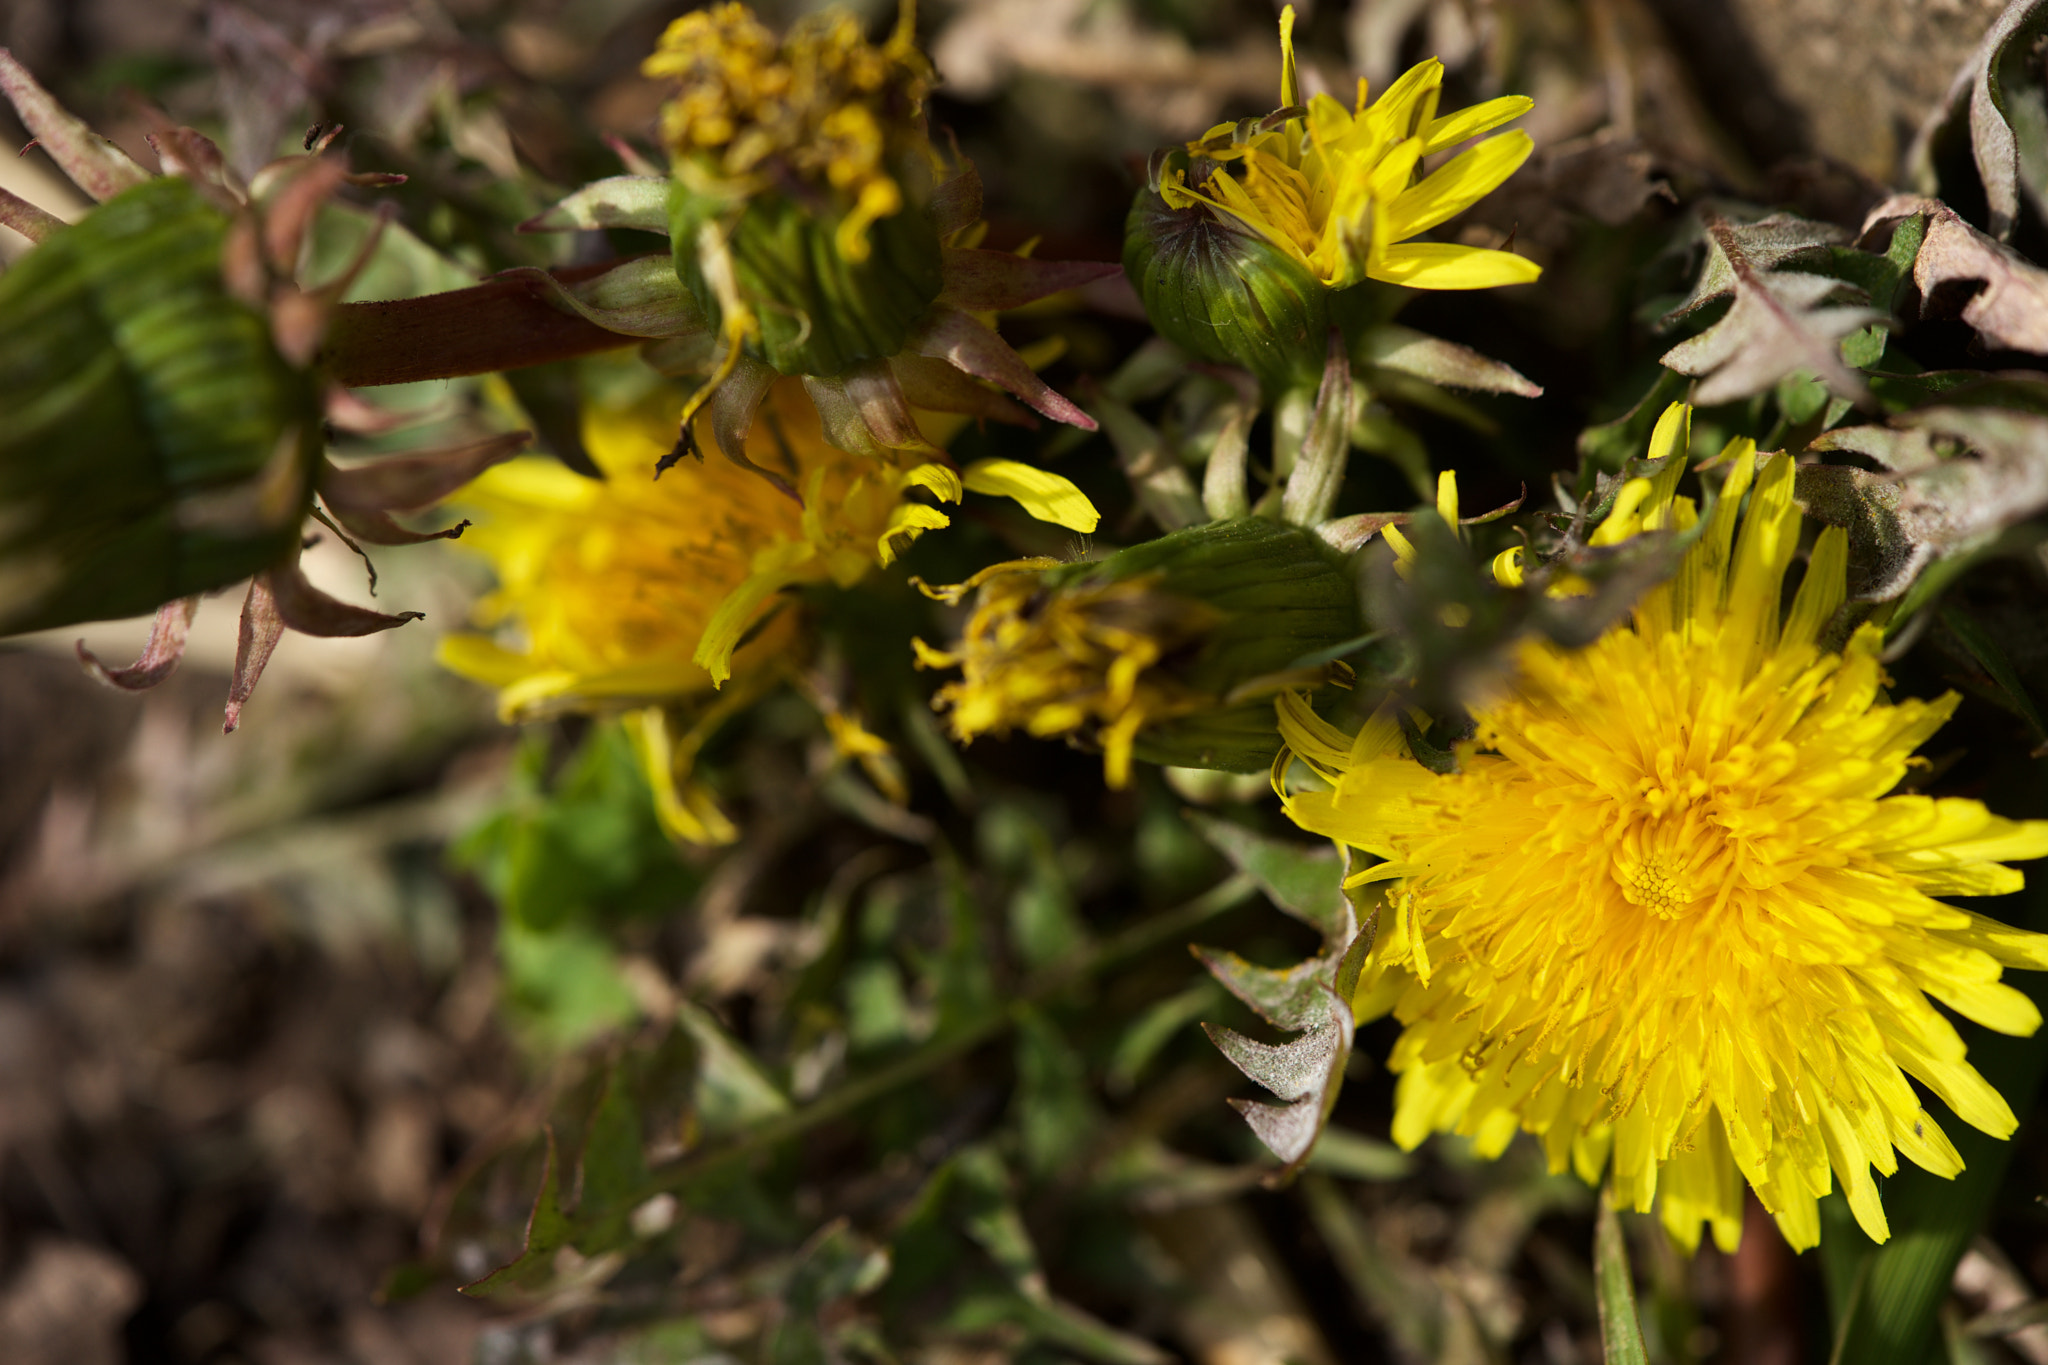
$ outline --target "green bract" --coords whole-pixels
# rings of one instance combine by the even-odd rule
[[[278,355],[265,316],[226,293],[220,268],[229,219],[182,178],[167,176],[128,189],[41,245],[0,278],[0,561],[0,631],[15,632],[145,613],[172,599],[231,583],[291,554],[309,505],[322,436],[317,384]]]
[[[1273,721],[1273,693],[1284,686],[1315,687],[1324,676],[1320,665],[1303,663],[1359,635],[1362,628],[1355,586],[1339,555],[1309,530],[1260,516],[1193,526],[1119,552],[1102,561],[1052,570],[1044,576],[1048,592],[1083,583],[1103,584],[1152,577],[1157,593],[1201,604],[1216,615],[1197,648],[1161,663],[1179,685],[1219,700],[1218,706],[1140,729],[1132,752],[1146,761],[1172,766],[1259,773],[1270,765],[1279,742]]]
[[[738,293],[756,312],[761,332],[752,349],[780,374],[831,377],[862,361],[886,359],[901,350],[912,326],[922,318],[941,289],[941,242],[928,212],[912,206],[871,223],[866,232],[870,250],[866,260],[850,260],[837,245],[838,215],[781,193],[755,194],[734,218],[729,201],[694,191],[679,180],[672,185],[667,205],[676,271],[715,325],[722,316],[721,304],[705,270],[705,231],[722,232]]]

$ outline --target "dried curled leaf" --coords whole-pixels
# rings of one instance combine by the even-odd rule
[[[1780,215],[1756,224],[1736,225],[1710,209],[1702,211],[1710,255],[1691,296],[1666,319],[1672,321],[1722,297],[1734,297],[1728,313],[1705,331],[1671,349],[1660,359],[1667,367],[1701,379],[1692,401],[1704,407],[1761,394],[1798,370],[1811,372],[1833,393],[1860,403],[1869,396],[1863,380],[1843,359],[1839,345],[1846,336],[1884,318],[1876,309],[1842,300],[1862,292],[1846,282],[1830,276],[1775,269],[1778,265],[1813,259],[1847,238],[1839,229]]]
[[[1859,600],[1882,601],[1901,596],[1929,563],[1976,549],[1999,532],[2048,506],[2048,418],[2000,409],[1927,408],[1896,418],[1892,427],[1858,426],[1830,432],[1814,443],[1813,449],[1853,452],[1879,465],[1879,473],[1845,466],[1807,465],[1797,472],[1796,493],[1812,517],[1851,531],[1851,594]]]
[[[1900,194],[1874,208],[1866,221],[1865,235],[1920,217],[1925,221],[1925,236],[1913,261],[1912,277],[1922,296],[1922,317],[1960,317],[1991,346],[2048,355],[2048,273],[1967,222],[1939,200]]]
[[[1918,186],[1931,194],[1937,185],[1935,142],[1946,141],[1965,110],[1971,155],[1986,197],[1988,225],[1994,238],[2007,241],[2017,226],[2023,194],[2044,217],[2048,217],[2048,89],[2034,48],[2048,25],[2048,4],[2041,0],[2012,0],[1987,30],[1976,51],[1958,72],[1943,102],[1921,129],[1907,158]]]

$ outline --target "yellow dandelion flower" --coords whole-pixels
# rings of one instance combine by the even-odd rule
[[[1488,138],[1424,174],[1424,160],[1519,117],[1534,105],[1526,96],[1506,96],[1438,117],[1444,67],[1435,58],[1415,66],[1372,102],[1361,78],[1352,110],[1324,93],[1303,103],[1292,41],[1293,7],[1281,14],[1282,110],[1264,119],[1219,125],[1187,147],[1193,171],[1175,167],[1165,171],[1158,191],[1170,209],[1204,205],[1276,245],[1327,287],[1342,288],[1369,278],[1424,289],[1474,289],[1533,281],[1541,267],[1509,252],[1448,244],[1407,242],[1479,201],[1518,169],[1534,148],[1529,136],[1519,130]]]
[[[2003,967],[2048,968],[2048,937],[2009,928],[1935,898],[2014,892],[2022,875],[2001,863],[2048,855],[2048,822],[2002,820],[1977,802],[1896,790],[1958,700],[1884,700],[1880,630],[1865,625],[1836,653],[1820,637],[1845,597],[1846,536],[1822,532],[1788,614],[1780,590],[1800,536],[1789,458],[1762,462],[1744,441],[1704,527],[1692,501],[1674,494],[1684,460],[1626,486],[1598,537],[1608,543],[1657,528],[1698,534],[1676,577],[1642,598],[1630,620],[1576,653],[1529,640],[1448,776],[1428,772],[1406,755],[1396,719],[1383,712],[1351,736],[1293,697],[1282,702],[1283,737],[1327,788],[1282,792],[1297,824],[1384,859],[1355,880],[1388,882],[1381,935],[1355,1001],[1361,1019],[1390,1011],[1406,1026],[1389,1064],[1400,1075],[1394,1136],[1410,1148],[1434,1130],[1467,1133],[1490,1156],[1522,1129],[1539,1137],[1553,1166],[1595,1180],[1610,1161],[1617,1202],[1646,1211],[1660,1198],[1663,1223],[1689,1249],[1706,1223],[1724,1250],[1738,1241],[1744,1178],[1796,1248],[1818,1242],[1817,1200],[1839,1182],[1862,1229],[1881,1242],[1888,1230],[1872,1172],[1893,1173],[1899,1154],[1944,1177],[1962,1162],[1907,1080],[1918,1080],[1966,1122],[2002,1138],[2016,1127],[2010,1107],[1966,1061],[1964,1043],[1934,1002],[2002,1033],[2029,1035],[2041,1022],[2033,1003],[1999,980]],[[1653,456],[1685,450],[1686,410],[1674,405],[1653,440]]]
[[[647,761],[666,824],[683,837],[714,843],[729,827],[686,780],[691,757],[711,726],[758,694],[797,646],[796,617],[774,605],[782,590],[807,583],[854,584],[930,525],[945,525],[945,513],[904,497],[916,485],[957,500],[961,477],[940,463],[900,471],[830,447],[798,380],[778,383],[746,442],[752,460],[782,473],[806,494],[802,504],[728,460],[685,461],[656,480],[647,474],[670,443],[681,396],[665,387],[627,410],[586,412],[584,440],[607,480],[586,480],[545,459],[524,459],[494,468],[457,496],[480,520],[462,542],[490,559],[500,584],[478,607],[478,623],[510,633],[514,644],[481,633],[446,637],[439,650],[446,667],[499,689],[499,713],[509,721],[568,711],[631,711],[629,729]],[[678,730],[664,707],[695,711],[695,723]],[[709,696],[737,672],[741,683],[720,699]]]
[[[868,259],[868,226],[903,209],[905,194],[891,170],[892,141],[905,142],[930,85],[930,66],[916,48],[909,8],[886,44],[867,43],[857,18],[841,9],[805,17],[780,40],[744,4],[730,3],[683,15],[671,24],[642,68],[646,76],[674,83],[677,92],[662,110],[662,131],[680,177],[693,191],[741,200],[791,175],[846,194],[852,209],[837,225],[837,249],[851,262]]]

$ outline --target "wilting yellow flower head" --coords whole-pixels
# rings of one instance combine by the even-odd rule
[[[921,667],[962,668],[963,679],[940,688],[933,704],[949,710],[951,731],[963,744],[986,732],[1003,736],[1018,728],[1036,737],[1077,736],[1101,745],[1109,786],[1128,785],[1135,739],[1144,725],[1212,709],[1217,702],[1155,667],[1167,655],[1197,644],[1221,621],[1220,614],[1203,603],[1159,590],[1158,574],[1105,583],[1083,583],[1055,591],[1047,587],[1042,574],[1061,562],[1042,558],[1007,562],[987,568],[961,584],[933,591],[934,596],[957,604],[969,590],[978,590],[974,612],[955,651],[940,652],[914,640]]]
[[[662,130],[678,176],[698,194],[716,191],[740,200],[789,176],[847,195],[852,207],[838,226],[838,250],[851,261],[867,259],[867,226],[902,210],[905,196],[890,167],[890,155],[918,115],[930,82],[930,67],[915,45],[909,9],[888,41],[878,47],[866,41],[857,18],[842,10],[806,16],[779,40],[744,4],[730,3],[684,15],[673,22],[641,69],[648,77],[675,82],[679,90],[662,111]]]
[[[1424,175],[1421,161],[1522,115],[1534,105],[1526,96],[1505,96],[1439,118],[1443,65],[1435,58],[1415,66],[1370,104],[1361,78],[1353,110],[1322,93],[1303,106],[1292,40],[1294,13],[1291,5],[1281,15],[1282,109],[1263,119],[1218,125],[1188,147],[1193,172],[1168,168],[1158,189],[1171,209],[1205,205],[1274,243],[1330,288],[1343,288],[1368,278],[1425,289],[1472,289],[1533,281],[1541,267],[1509,252],[1445,244],[1404,242],[1466,209],[1500,185],[1529,156],[1534,143],[1519,130],[1485,140]]]
[[[1039,738],[1067,736],[1101,748],[1110,786],[1127,785],[1133,756],[1176,766],[1255,772],[1268,767],[1279,744],[1269,700],[1279,690],[1349,678],[1344,666],[1300,662],[1360,633],[1355,587],[1341,560],[1315,534],[1275,519],[1247,517],[1189,527],[1090,563],[1034,559],[998,564],[957,585],[925,591],[953,605],[975,592],[975,608],[956,648],[944,653],[914,641],[921,667],[960,667],[963,677],[939,690],[934,705],[951,712],[951,729],[960,741],[1020,729]]]
[[[1520,1128],[1540,1138],[1553,1165],[1594,1181],[1612,1156],[1616,1201],[1646,1211],[1661,1193],[1664,1225],[1689,1248],[1706,1221],[1724,1250],[1738,1242],[1744,1178],[1796,1248],[1818,1242],[1817,1200],[1838,1180],[1862,1229],[1881,1242],[1888,1228],[1871,1172],[1893,1173],[1898,1153],[1945,1177],[1963,1165],[1907,1079],[1919,1080],[1966,1122],[2002,1138],[2016,1127],[2010,1107],[1965,1060],[1964,1044],[1935,1001],[2002,1033],[2028,1035],[2041,1023],[2033,1003],[1999,979],[2003,967],[2048,968],[2048,937],[2015,930],[1933,898],[2010,893],[2023,883],[2002,861],[2048,855],[2048,822],[1999,819],[1977,801],[1894,792],[1958,699],[1881,701],[1880,629],[1864,625],[1837,654],[1818,641],[1845,596],[1846,535],[1822,532],[1788,615],[1780,618],[1781,585],[1800,536],[1790,460],[1780,454],[1758,468],[1753,443],[1739,442],[1721,495],[1676,576],[1641,599],[1631,619],[1576,653],[1531,639],[1448,776],[1428,772],[1406,754],[1395,717],[1382,712],[1353,737],[1293,698],[1282,702],[1283,737],[1328,788],[1282,791],[1296,823],[1386,860],[1354,880],[1389,882],[1380,937],[1354,1003],[1361,1019],[1390,1011],[1406,1025],[1390,1064],[1400,1074],[1394,1136],[1411,1148],[1431,1131],[1459,1131],[1496,1155]],[[1675,457],[1655,479],[1630,482],[1603,527],[1607,539],[1698,524],[1693,501],[1673,495],[1685,461]],[[1687,410],[1674,404],[1652,440],[1656,457],[1684,451]]]

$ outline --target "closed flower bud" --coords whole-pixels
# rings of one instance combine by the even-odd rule
[[[1336,555],[1310,532],[1277,521],[1245,518],[1192,527],[1091,563],[1066,564],[1040,559],[996,565],[963,584],[927,591],[955,604],[974,592],[974,610],[962,638],[949,653],[918,646],[924,667],[960,667],[963,676],[937,693],[958,740],[1019,729],[1039,737],[1061,736],[1102,749],[1109,784],[1126,785],[1133,757],[1171,766],[1253,772],[1267,768],[1279,746],[1270,700],[1276,691],[1336,681],[1343,670],[1303,661],[1360,633],[1354,585]]]
[[[1127,220],[1123,260],[1126,274],[1138,291],[1158,332],[1198,358],[1249,369],[1270,393],[1315,383],[1322,370],[1329,319],[1328,289],[1296,259],[1255,232],[1199,204],[1174,209],[1162,198],[1156,181],[1138,192]],[[1188,154],[1175,150],[1163,162],[1170,171],[1187,172]]]
[[[150,612],[169,600],[221,586],[292,556],[310,503],[322,445],[320,386],[314,374],[280,356],[265,313],[229,292],[221,271],[230,218],[187,179],[167,176],[128,188],[74,226],[58,230],[0,281],[0,490],[0,633]]]

